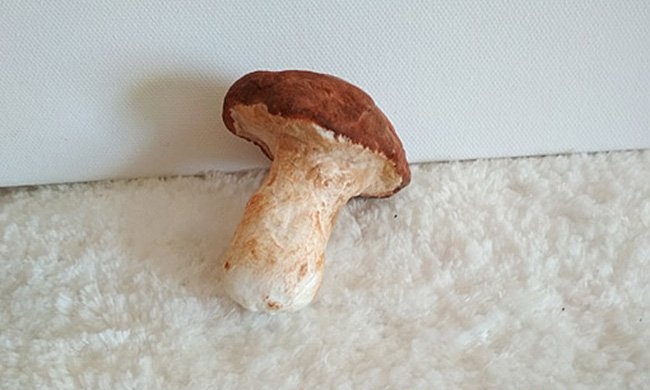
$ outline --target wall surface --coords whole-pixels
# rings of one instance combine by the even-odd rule
[[[650,147],[650,2],[644,0],[547,2],[377,1],[201,1],[38,1],[0,1],[0,186],[171,174],[189,174],[213,169],[235,170],[268,165],[256,148],[228,134],[220,120],[220,103],[226,88],[237,78],[250,70],[300,68],[337,74],[368,91],[393,122],[404,143],[411,162]]]

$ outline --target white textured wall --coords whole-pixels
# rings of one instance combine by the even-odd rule
[[[230,136],[220,122],[220,101],[228,85],[243,73],[257,69],[307,68],[336,74],[366,89],[393,121],[404,142],[411,162],[437,160],[650,147],[650,2],[644,0],[547,2],[533,1],[484,2],[384,1],[191,1],[35,1],[0,1],[0,186],[195,172],[211,169],[235,170],[268,164],[257,149]]]

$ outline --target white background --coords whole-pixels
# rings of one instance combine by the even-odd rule
[[[178,1],[31,1],[0,1],[0,186],[200,172],[212,169],[235,170],[268,165],[257,149],[227,133],[220,120],[221,100],[229,84],[249,70],[299,68],[337,74],[368,91],[393,122],[404,143],[410,162],[650,147],[650,2],[642,0],[616,1],[524,1],[490,2],[378,1]]]

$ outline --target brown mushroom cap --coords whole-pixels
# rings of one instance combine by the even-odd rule
[[[269,71],[258,71],[247,74],[235,82],[228,91],[224,99],[222,116],[227,128],[233,133],[257,144],[269,158],[273,159],[272,152],[261,140],[239,134],[231,110],[240,105],[247,106],[264,105],[269,114],[288,120],[298,120],[310,122],[332,132],[337,136],[343,136],[352,143],[360,145],[386,158],[394,167],[397,173],[402,179],[399,185],[388,193],[378,194],[378,196],[388,196],[398,191],[410,182],[410,172],[402,144],[390,122],[375,104],[371,97],[359,88],[337,77],[308,71],[290,70],[277,72]]]

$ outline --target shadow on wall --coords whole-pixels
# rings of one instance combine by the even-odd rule
[[[123,171],[124,176],[131,177],[139,176],[193,174],[215,169],[229,171],[258,167],[266,167],[269,163],[255,146],[236,137],[227,130],[221,119],[223,97],[231,83],[213,76],[177,74],[169,74],[146,79],[136,84],[129,92],[126,102],[128,113],[134,120],[135,128],[142,133],[138,138],[140,146],[131,160],[126,162]]]

